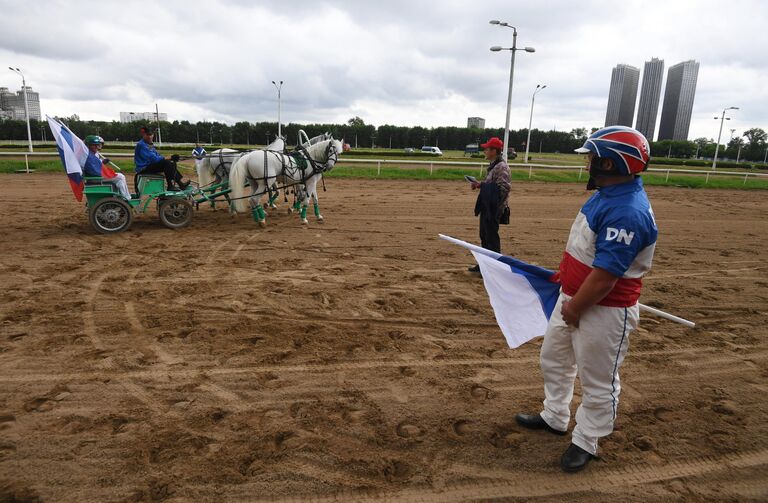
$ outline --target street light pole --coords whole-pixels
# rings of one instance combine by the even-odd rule
[[[529,119],[528,131],[526,143],[526,150],[525,154],[524,163],[528,163],[530,139],[531,135],[532,119],[533,110],[534,106],[534,102],[536,94],[547,87],[546,85],[542,86],[538,84],[532,96],[531,107]]]
[[[283,84],[282,79],[279,84],[274,81],[272,83],[278,91],[278,137],[282,139],[281,130],[281,88]]]
[[[27,96],[27,88],[24,75],[19,68],[15,68],[9,67],[10,70],[17,74],[21,76],[22,80],[22,87],[24,103],[26,123],[28,136],[28,146],[29,152],[33,152],[32,140],[31,133],[30,121]]]
[[[724,109],[720,118],[720,125],[717,143],[716,145],[716,149],[713,160],[712,169],[715,170],[716,168],[717,161],[722,132],[724,121],[726,119],[725,115],[727,110],[738,110],[738,107],[729,107]],[[714,117],[715,120],[719,118]],[[731,120],[728,117],[727,120]]]
[[[513,29],[513,44],[511,48],[503,48],[499,46],[494,46],[489,49],[493,52],[498,52],[502,50],[510,50],[511,54],[510,73],[508,91],[506,115],[504,137],[503,144],[504,142],[503,160],[506,162],[508,158],[510,117],[511,113],[511,101],[513,86],[514,69],[515,59],[515,53],[519,50],[516,45],[517,33],[516,27],[509,25],[508,23],[497,20],[492,20],[488,23]],[[535,49],[531,47],[526,47],[523,49],[527,52],[535,52]]]
[[[159,115],[159,110],[157,102],[156,105],[156,117],[157,129],[158,141],[158,145],[162,146],[162,140],[160,124]]]

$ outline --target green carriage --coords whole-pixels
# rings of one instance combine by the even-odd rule
[[[121,195],[114,180],[100,177],[85,177],[84,194],[86,198],[87,211],[91,225],[99,232],[107,234],[125,231],[130,227],[134,214],[145,213],[155,207],[162,223],[167,227],[173,229],[183,228],[191,223],[193,211],[191,200],[196,190],[191,187],[183,191],[166,191],[164,176],[138,174],[138,193],[131,194],[130,201]]]

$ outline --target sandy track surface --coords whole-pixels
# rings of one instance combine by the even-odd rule
[[[129,233],[99,236],[88,225],[82,206],[74,201],[62,175],[0,175],[0,206],[2,301],[0,305],[0,501],[356,501],[457,501],[498,499],[666,501],[670,499],[719,500],[763,500],[768,498],[768,306],[768,267],[764,262],[768,224],[765,193],[652,188],[650,193],[661,231],[654,268],[640,300],[698,321],[695,331],[645,316],[632,340],[622,375],[623,390],[616,433],[601,443],[601,458],[580,475],[562,475],[556,463],[569,440],[542,433],[522,431],[513,421],[514,412],[538,410],[542,394],[537,340],[515,351],[506,349],[480,280],[466,272],[469,254],[436,238],[438,232],[477,242],[472,194],[462,182],[331,181],[321,200],[326,223],[301,227],[296,216],[273,211],[264,230],[248,219],[202,208],[189,228],[175,232],[162,227],[154,213],[138,217]],[[556,267],[572,220],[587,194],[575,185],[518,184],[513,188],[512,225],[501,229],[505,252],[548,267]]]

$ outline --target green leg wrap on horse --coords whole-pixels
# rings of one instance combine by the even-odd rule
[[[307,211],[307,206],[303,205],[302,204],[300,211],[300,215],[302,220],[304,220],[306,219]]]
[[[315,202],[314,205],[314,213],[315,217],[319,217],[320,216],[320,212],[319,203]]]
[[[253,208],[252,211],[252,215],[255,221],[260,222],[264,220],[265,220],[266,214],[264,208],[260,205],[258,206]]]
[[[272,207],[279,196],[278,192],[277,194],[276,192],[275,194],[269,197],[268,205],[271,207]]]
[[[301,202],[300,201],[296,201],[293,206],[293,209],[297,211],[299,210],[301,206]]]

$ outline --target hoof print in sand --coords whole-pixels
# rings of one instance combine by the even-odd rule
[[[485,400],[491,399],[495,397],[495,393],[490,389],[486,387],[481,385],[476,384],[472,386],[470,392],[471,396],[476,399]]]
[[[472,433],[472,421],[466,420],[456,420],[452,425],[452,430],[456,436],[465,436]]]
[[[399,437],[414,440],[418,440],[422,439],[425,433],[422,428],[412,423],[404,421],[398,424],[395,429],[396,433]]]

